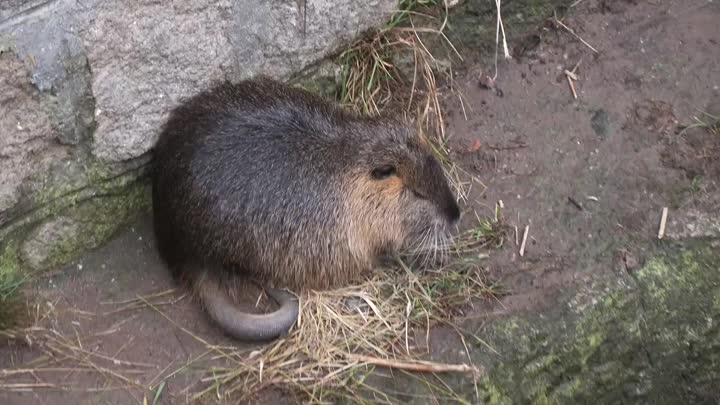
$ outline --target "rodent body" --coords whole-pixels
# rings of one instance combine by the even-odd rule
[[[233,336],[249,340],[272,338],[293,326],[288,320],[297,316],[297,302],[275,289],[270,294],[283,306],[273,314],[252,316],[235,311],[222,292],[227,276],[242,275],[276,287],[297,290],[336,287],[355,280],[374,266],[381,255],[409,248],[423,248],[431,240],[436,244],[448,236],[450,228],[459,218],[459,209],[440,167],[424,140],[406,127],[392,120],[357,116],[311,94],[264,77],[234,84],[226,83],[193,97],[173,111],[156,143],[153,176],[153,209],[158,248],[175,275],[195,285],[211,317]],[[266,322],[261,334],[255,326]]]

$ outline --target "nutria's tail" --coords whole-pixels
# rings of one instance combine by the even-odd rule
[[[215,281],[207,279],[198,285],[198,292],[210,317],[227,333],[234,338],[245,341],[265,341],[285,335],[298,319],[299,311],[299,306],[297,298],[289,292],[276,289],[266,289],[267,294],[280,306],[277,310],[271,313],[260,315],[252,314],[240,311],[227,294]]]

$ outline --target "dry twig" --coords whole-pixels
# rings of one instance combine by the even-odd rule
[[[558,20],[557,14],[555,14],[554,19],[555,23],[562,27],[563,28],[580,41],[586,46],[594,52],[599,53],[595,48],[588,43],[571,29],[571,28],[566,25],[559,19]]]
[[[529,225],[526,225],[525,229],[524,230],[522,241],[519,253],[521,257],[524,256],[525,248],[529,230]]]
[[[664,237],[668,212],[668,207],[664,207],[662,211],[660,224],[658,232],[658,239],[663,239]]]
[[[481,375],[481,370],[474,366],[465,364],[450,364],[422,361],[417,360],[412,362],[378,358],[364,355],[350,354],[347,356],[351,360],[385,367],[394,368],[412,371],[430,373],[443,373],[447,372],[468,373],[477,377]]]

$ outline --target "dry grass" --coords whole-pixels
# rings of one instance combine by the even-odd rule
[[[97,392],[119,390],[126,391],[139,402],[139,395],[145,388],[137,382],[137,378],[155,369],[155,364],[125,361],[119,358],[120,352],[134,341],[135,336],[128,334],[129,340],[115,353],[106,353],[102,351],[102,338],[117,333],[133,319],[123,318],[107,328],[92,334],[84,333],[77,327],[80,323],[59,321],[67,317],[61,312],[69,312],[86,320],[94,319],[98,314],[72,309],[58,310],[56,303],[45,302],[32,305],[28,312],[34,326],[24,328],[0,331],[0,340],[5,340],[14,345],[34,347],[40,353],[31,360],[9,368],[0,369],[0,391],[11,392],[37,392],[41,390],[48,390],[74,392]],[[161,292],[159,296],[167,295]],[[158,293],[149,297],[154,298]]]
[[[473,261],[460,261],[449,267],[433,272],[416,273],[400,261],[397,270],[387,269],[376,272],[375,276],[361,284],[330,291],[310,292],[301,297],[300,320],[294,331],[287,337],[255,351],[214,350],[215,357],[225,359],[228,365],[210,368],[197,383],[207,385],[195,393],[195,398],[210,394],[224,396],[239,396],[242,401],[268,387],[288,389],[311,403],[332,403],[341,398],[358,402],[371,398],[375,401],[387,402],[381,395],[365,382],[365,377],[374,370],[373,363],[383,360],[402,362],[398,367],[435,367],[439,370],[474,370],[468,378],[477,378],[480,370],[476,365],[436,365],[418,362],[425,348],[417,346],[418,336],[427,335],[431,327],[438,324],[452,325],[452,318],[475,298],[486,298],[493,293],[492,287],[486,284],[478,263]],[[468,234],[463,240],[463,250],[488,242],[484,240],[474,240],[478,235]],[[445,387],[441,395],[463,401],[458,395]],[[367,359],[379,359],[374,362]]]
[[[19,289],[25,280],[21,278],[6,279],[2,280],[0,275],[0,331],[10,329],[24,323],[24,319],[17,315],[24,311],[25,307],[25,301],[23,296]]]
[[[706,112],[700,111],[700,117],[696,116],[693,117],[693,122],[689,124],[682,127],[679,133],[680,136],[684,135],[688,130],[696,128],[701,128],[706,130],[712,134],[720,135],[720,116],[716,116]]]
[[[244,399],[268,387],[288,388],[309,403],[327,403],[342,399],[361,402],[369,396],[375,401],[393,402],[364,382],[374,368],[371,361],[361,361],[363,356],[384,361],[401,362],[403,366],[428,367],[428,363],[421,363],[419,359],[427,348],[417,343],[427,341],[430,328],[439,324],[454,326],[452,320],[476,299],[486,298],[495,294],[494,287],[485,281],[476,251],[500,243],[506,234],[504,225],[497,219],[479,220],[478,226],[460,236],[451,252],[459,256],[446,267],[434,271],[416,272],[398,258],[397,268],[377,270],[373,277],[361,284],[329,291],[307,293],[301,297],[300,319],[294,331],[287,337],[255,351],[212,350],[215,357],[227,360],[227,366],[210,368],[198,383],[207,385],[193,395],[198,398],[210,394],[224,396],[240,395]],[[474,370],[468,378],[477,378],[481,368],[472,364],[447,366],[435,364],[437,370],[445,369]],[[434,393],[461,402],[465,401],[446,386],[435,387]],[[429,378],[415,376],[430,385]]]

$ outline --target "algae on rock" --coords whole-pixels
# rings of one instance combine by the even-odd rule
[[[77,160],[61,162],[48,173],[30,183],[30,199],[18,205],[20,219],[4,224],[0,229],[0,247],[14,243],[20,246],[20,257],[18,267],[35,271],[68,263],[85,250],[96,247],[150,206],[150,200],[147,179],[144,175],[147,169],[146,161],[139,162],[135,168],[122,167],[120,171],[115,168],[81,158]]]
[[[471,378],[443,375],[443,382],[468,403],[501,404],[532,403],[542,404],[557,403],[565,404],[588,403],[606,404],[629,403],[653,404],[716,403],[720,400],[720,273],[720,251],[717,240],[665,246],[665,250],[633,274],[597,282],[593,285],[574,291],[547,311],[502,318],[481,327],[474,334],[484,341],[469,350],[473,363],[486,369],[487,373],[475,386]],[[391,381],[382,384],[384,392],[394,392],[411,403],[423,393],[430,394],[426,385],[406,376],[398,375]],[[474,340],[466,336],[467,343]]]
[[[107,240],[122,226],[132,221],[138,213],[149,208],[149,186],[143,182],[137,182],[106,195],[100,195],[71,207],[61,214],[36,227],[25,241],[22,250],[23,261],[30,269],[39,270],[68,263],[84,251],[95,248]]]
[[[488,376],[482,381],[483,401],[490,403],[628,403],[692,403],[720,399],[720,315],[720,257],[717,247],[708,244],[682,248],[674,247],[650,261],[629,280],[621,280],[614,285],[600,283],[586,293],[580,293],[547,316],[536,315],[522,320],[503,320],[480,332],[501,354]],[[480,364],[491,362],[491,355],[477,351],[474,359]],[[519,323],[524,326],[508,331],[508,325]]]
[[[16,326],[21,317],[17,315],[22,306],[22,295],[20,292],[20,287],[26,278],[20,273],[19,268],[17,247],[15,243],[8,243],[4,246],[0,247],[0,331]]]

